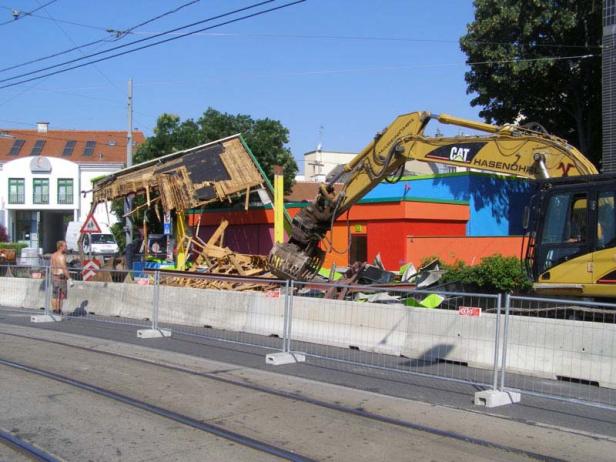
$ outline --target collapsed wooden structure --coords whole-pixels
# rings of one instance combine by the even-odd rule
[[[262,188],[266,181],[255,160],[242,141],[240,134],[174,153],[124,169],[95,182],[93,193],[93,205],[131,195],[140,195],[145,196],[147,208],[160,201],[163,211],[168,212],[175,210],[181,211],[217,202],[231,201],[235,197],[249,193],[251,189]]]
[[[129,216],[143,208],[153,208],[159,219],[164,213],[174,211],[182,216],[185,210],[217,203],[230,202],[245,195],[245,209],[248,205],[248,198],[251,191],[266,190],[267,179],[239,134],[172,154],[127,168],[96,181],[93,190],[93,207],[100,203],[127,197],[144,197],[143,203],[124,215]],[[224,231],[228,224],[224,220],[207,243],[198,237],[198,229],[194,235],[181,233],[175,247],[188,255],[194,256],[189,272],[252,277],[272,277],[267,270],[265,257],[259,256],[238,254],[223,246]],[[177,275],[166,277],[160,282],[168,284],[243,290],[250,289],[269,289],[266,280],[262,285],[209,280],[184,273],[181,277]],[[269,194],[260,196],[269,198]]]

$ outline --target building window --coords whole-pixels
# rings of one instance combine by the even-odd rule
[[[35,144],[32,149],[31,154],[32,156],[36,156],[40,155],[45,144],[45,140],[37,140],[35,143]]]
[[[86,156],[91,156],[93,153],[96,145],[96,141],[87,141],[84,150],[83,155]]]
[[[9,178],[9,204],[25,204],[25,180],[16,178]]]
[[[58,191],[57,204],[73,204],[73,179],[58,179]]]
[[[616,192],[601,192],[599,196],[597,209],[598,213],[597,238],[597,248],[601,249],[612,246],[616,243]]]
[[[33,204],[49,204],[49,179],[35,178],[33,181]]]
[[[25,143],[25,140],[21,139],[16,139],[9,153],[9,155],[13,156],[17,156],[20,152],[22,148]]]
[[[76,143],[76,141],[72,140],[70,140],[66,142],[63,152],[63,156],[71,156],[74,150]]]

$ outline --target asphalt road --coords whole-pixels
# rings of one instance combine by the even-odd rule
[[[531,398],[523,400],[523,404],[489,411],[472,406],[473,387],[400,374],[379,374],[366,368],[346,367],[324,361],[274,368],[265,365],[264,350],[188,337],[138,341],[133,327],[79,320],[43,325],[29,324],[26,313],[5,309],[0,312],[0,357],[59,373],[152,403],[319,460],[528,460],[540,455],[557,460],[611,460],[616,446],[616,412]],[[0,370],[4,396],[12,397],[0,403],[0,425],[68,460],[262,460],[264,454],[168,421],[44,378],[2,366]],[[254,386],[355,409],[424,427],[427,431],[397,425],[258,390]],[[451,432],[469,439],[447,437],[442,432]],[[477,444],[472,438],[494,445]],[[183,370],[212,375],[201,376]],[[149,361],[135,361],[125,356]]]

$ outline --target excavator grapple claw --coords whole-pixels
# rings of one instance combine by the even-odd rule
[[[322,265],[325,256],[325,252],[318,248],[313,249],[311,256],[294,244],[290,243],[276,243],[269,255],[268,264],[269,270],[275,275],[283,279],[304,280],[309,280],[317,273]]]

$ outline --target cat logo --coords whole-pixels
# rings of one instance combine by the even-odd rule
[[[426,154],[426,158],[431,159],[446,161],[458,162],[466,164],[472,163],[474,159],[481,149],[485,146],[486,142],[467,142],[469,143],[449,144],[441,146]]]
[[[451,149],[450,154],[450,160],[455,161],[464,162],[468,162],[467,158],[470,150],[470,148],[466,148],[453,146]]]

